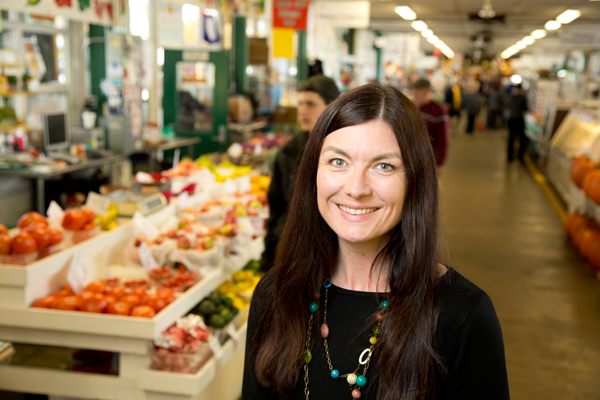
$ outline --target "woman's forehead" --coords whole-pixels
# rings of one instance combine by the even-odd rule
[[[380,120],[376,120],[360,124],[342,128],[332,132],[326,136],[321,149],[321,153],[338,149],[341,149],[347,152],[358,152],[362,154],[381,153],[380,152],[401,154],[396,136],[390,125]]]

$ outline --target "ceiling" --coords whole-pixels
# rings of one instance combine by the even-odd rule
[[[600,29],[600,1],[580,0],[492,0],[492,6],[497,16],[505,15],[504,22],[487,22],[470,20],[469,14],[476,14],[482,8],[483,0],[408,0],[376,0],[371,2],[371,22],[370,29],[388,32],[415,32],[410,25],[411,21],[405,21],[394,12],[395,6],[409,6],[417,15],[417,19],[425,22],[431,30],[454,51],[469,54],[474,50],[474,38],[483,30],[489,31],[492,39],[484,45],[484,55],[495,56],[524,37],[530,34],[533,30],[543,28],[545,23],[556,18],[559,14],[568,9],[579,9],[582,15],[568,26],[596,24],[592,29]],[[550,43],[557,33],[550,33],[547,38],[539,40],[526,49],[531,52],[544,46],[544,42]]]

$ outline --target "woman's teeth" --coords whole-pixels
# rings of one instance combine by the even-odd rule
[[[339,209],[347,213],[354,215],[358,215],[365,214],[373,212],[378,209],[374,208],[364,209],[354,209],[350,208],[340,205],[338,205]]]

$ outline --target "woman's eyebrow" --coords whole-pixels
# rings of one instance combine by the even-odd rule
[[[323,153],[330,151],[332,151],[341,155],[349,159],[351,159],[350,155],[343,150],[337,147],[333,146],[329,146],[323,150]]]
[[[402,157],[397,153],[385,153],[374,157],[371,161],[372,162],[378,161],[380,160],[392,158],[396,158],[400,160],[402,160]]]

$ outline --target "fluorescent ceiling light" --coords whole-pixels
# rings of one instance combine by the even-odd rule
[[[406,20],[415,20],[417,16],[416,15],[416,14],[410,7],[406,6],[399,6],[395,8],[395,12],[401,17]]]
[[[522,40],[525,44],[530,45],[534,43],[535,41],[535,39],[534,38],[530,36],[527,36],[522,39]]]
[[[540,39],[546,36],[547,34],[547,32],[543,29],[536,29],[538,30],[534,30],[531,34],[531,38],[532,37],[535,39]]]
[[[439,40],[440,39],[436,36],[434,35],[428,38],[427,39],[428,42],[432,44],[434,44],[438,42]]]
[[[421,35],[426,38],[430,37],[434,35],[432,30],[431,29],[427,29],[427,30],[421,32]]]
[[[556,30],[560,28],[562,24],[560,22],[554,21],[548,21],[545,25],[545,29],[548,30]]]
[[[568,9],[559,15],[556,19],[556,21],[562,24],[567,24],[578,18],[581,14],[580,10],[576,10]]]
[[[518,41],[520,42],[517,42],[515,46],[516,46],[517,49],[523,49],[527,47],[527,44],[522,41]]]
[[[417,31],[421,32],[427,30],[428,28],[427,24],[422,21],[418,20],[411,23],[411,27]]]

